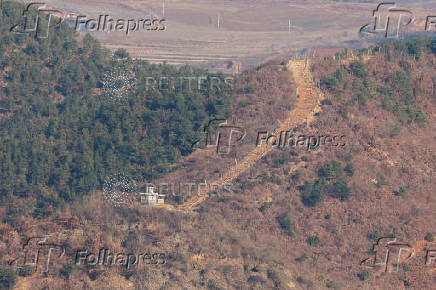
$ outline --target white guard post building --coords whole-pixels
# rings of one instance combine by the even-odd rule
[[[165,195],[159,194],[156,192],[154,192],[154,187],[152,186],[147,186],[146,192],[144,193],[140,193],[140,200],[141,204],[149,205],[164,204],[164,199]]]

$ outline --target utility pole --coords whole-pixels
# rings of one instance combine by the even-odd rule
[[[164,19],[165,16],[165,0],[162,0],[162,13]]]
[[[219,30],[220,27],[220,12],[218,12],[217,15],[217,26]]]
[[[288,33],[291,33],[291,20],[289,17],[288,24]]]

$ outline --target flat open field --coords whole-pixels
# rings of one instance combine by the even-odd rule
[[[126,48],[132,56],[156,62],[166,61],[173,64],[189,63],[214,69],[224,68],[228,60],[241,61],[243,69],[258,64],[272,57],[288,55],[304,48],[321,47],[358,47],[366,44],[357,37],[360,27],[373,21],[372,12],[379,2],[367,3],[338,2],[324,0],[320,1],[248,0],[164,0],[165,12],[163,12],[163,0],[140,1],[136,0],[125,1],[105,0],[47,0],[48,5],[68,11],[72,11],[96,19],[101,14],[107,14],[114,19],[140,19],[152,14],[156,17],[165,19],[165,31],[151,31],[141,30],[132,32],[127,35],[123,32],[95,32],[91,33],[111,49]],[[413,11],[416,21],[407,27],[408,31],[424,31],[426,16],[436,14],[436,1],[432,0],[422,1],[396,1],[397,6]],[[292,26],[289,32],[289,18]],[[220,21],[218,28],[218,16]]]

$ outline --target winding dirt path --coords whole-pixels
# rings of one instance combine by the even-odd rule
[[[310,68],[310,61],[303,59],[292,59],[287,63],[287,68],[293,72],[294,78],[297,85],[299,98],[295,108],[289,112],[287,117],[274,132],[277,137],[281,131],[291,130],[295,127],[303,123],[309,124],[314,118],[315,113],[319,112],[321,108],[319,103],[323,96],[322,91],[314,84]],[[240,161],[220,178],[213,183],[222,187],[227,183],[229,183],[251,167],[264,156],[271,151],[272,151],[274,147],[264,144],[257,147],[247,154],[242,161]],[[191,209],[198,205],[206,199],[208,195],[206,194],[193,197],[185,203],[178,207],[181,209]]]

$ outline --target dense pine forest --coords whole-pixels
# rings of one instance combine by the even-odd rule
[[[18,198],[28,198],[39,201],[33,206],[33,215],[42,217],[48,214],[53,207],[99,188],[108,176],[122,172],[139,181],[157,177],[181,156],[189,154],[192,150],[191,145],[210,118],[226,118],[230,112],[231,99],[229,91],[223,94],[219,87],[208,85],[212,79],[224,83],[224,74],[211,74],[206,71],[186,66],[178,68],[164,64],[156,65],[143,61],[132,60],[125,51],[120,50],[112,54],[88,34],[79,41],[76,32],[65,23],[50,29],[48,38],[35,37],[35,33],[11,33],[10,28],[22,20],[23,5],[13,2],[4,2],[0,24],[0,161],[0,196],[4,204]],[[187,76],[205,78],[203,89],[196,89],[197,84],[177,86],[175,90],[150,88],[149,78],[156,80],[163,78],[182,79]],[[130,78],[129,88],[120,95],[113,95],[113,91],[118,92],[122,89],[124,78]],[[11,206],[10,218],[15,215]]]

